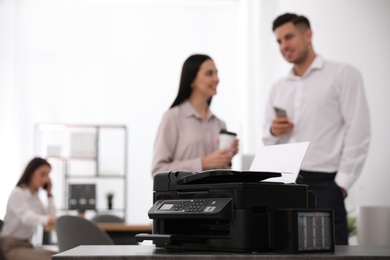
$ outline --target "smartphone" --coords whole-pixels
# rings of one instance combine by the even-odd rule
[[[287,117],[287,113],[286,110],[282,109],[278,107],[274,107],[275,112],[277,117]]]

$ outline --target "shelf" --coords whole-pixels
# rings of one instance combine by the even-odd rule
[[[102,128],[113,129],[122,128],[126,129],[126,126],[122,125],[100,125],[76,124],[72,124],[54,123],[41,123],[37,125],[37,129],[45,131],[54,131],[52,130],[60,131],[58,130],[66,131],[77,128],[90,128],[97,129]]]
[[[67,178],[72,179],[97,179],[101,178],[110,179],[123,179],[124,177],[124,175],[87,175],[83,176],[81,175],[66,175]]]
[[[123,212],[126,210],[121,208],[117,208],[115,209],[110,209],[112,210],[106,209],[94,209],[96,210],[88,209],[84,211],[95,211],[100,213],[103,212]],[[60,208],[62,209],[57,209],[57,211],[64,212],[76,212],[79,210],[73,209],[68,209]]]
[[[102,214],[100,213],[122,215],[126,220],[127,206],[128,136],[126,125],[94,125],[51,123],[40,123],[35,126],[35,130],[34,147],[36,156],[44,157],[53,164],[53,172],[52,177],[56,187],[54,191],[55,203],[61,208],[60,212],[77,212],[77,210],[73,210],[68,209],[69,201],[72,198],[72,202],[79,201],[79,198],[90,198],[94,197],[96,204],[100,209],[92,210],[85,210],[91,214]],[[108,206],[105,200],[105,195],[110,192],[117,192],[117,198],[114,198],[114,205],[118,207],[112,210],[104,209]]]
[[[95,157],[58,157],[51,156],[47,157],[48,160],[52,160],[65,161],[63,162],[68,161],[97,161],[97,158]]]
[[[122,212],[126,210],[124,209],[110,209],[112,210],[106,209],[97,209],[96,211],[101,213],[102,212]]]

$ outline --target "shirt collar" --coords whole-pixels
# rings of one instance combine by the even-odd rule
[[[291,69],[287,77],[289,79],[296,79],[303,78],[310,74],[313,71],[318,69],[322,69],[324,65],[325,61],[321,56],[317,55],[313,61],[304,74],[300,77],[296,75],[295,74],[293,70],[294,69]]]
[[[25,193],[29,196],[33,197],[38,195],[38,191],[34,192],[31,191],[27,185],[23,184],[24,185],[19,186],[23,191]]]
[[[190,100],[187,100],[180,105],[180,106],[185,116],[189,117],[193,116],[197,118],[202,119],[202,118],[189,101]],[[209,119],[214,116],[214,115],[209,108],[208,110],[208,114],[206,119]]]

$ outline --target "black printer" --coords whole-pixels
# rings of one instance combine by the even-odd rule
[[[168,249],[179,249],[242,252],[267,252],[271,251],[282,252],[334,252],[334,233],[333,214],[332,210],[320,209],[315,209],[315,197],[306,185],[265,182],[260,181],[272,177],[280,177],[281,173],[220,170],[213,170],[198,173],[186,172],[165,172],[156,174],[154,178],[154,192],[153,196],[154,204],[147,214],[153,221],[153,234],[136,234],[136,241],[152,240],[156,246]]]

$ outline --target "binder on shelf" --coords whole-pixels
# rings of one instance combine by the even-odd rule
[[[94,184],[69,184],[69,204],[68,208],[71,210],[85,211],[86,210],[96,210],[96,185]]]

